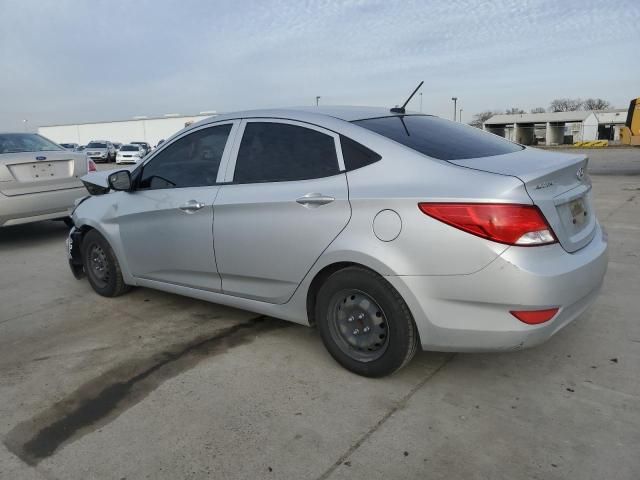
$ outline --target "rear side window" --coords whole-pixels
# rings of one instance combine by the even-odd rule
[[[381,159],[381,156],[364,146],[348,138],[341,135],[340,140],[345,167],[348,171],[360,168],[371,164]]]
[[[156,189],[194,187],[215,185],[220,164],[224,150],[232,125],[227,124],[207,128],[197,131],[179,139],[167,146],[143,167],[138,188],[143,189]]]
[[[500,155],[523,150],[521,146],[508,141],[498,136],[473,127],[431,116],[421,115],[410,115],[406,116],[393,116],[355,121],[353,123],[375,132],[433,158],[444,160],[455,160]]]
[[[238,153],[234,175],[234,183],[253,183],[304,180],[331,176],[339,173],[334,138],[318,131],[290,124],[266,122],[248,122],[246,126]]]

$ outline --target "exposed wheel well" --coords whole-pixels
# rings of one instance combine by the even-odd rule
[[[350,262],[339,262],[328,265],[319,271],[313,279],[309,287],[307,294],[307,314],[309,323],[311,326],[315,326],[315,310],[317,293],[326,279],[334,273],[345,268],[355,266],[374,271],[368,267],[358,263]]]

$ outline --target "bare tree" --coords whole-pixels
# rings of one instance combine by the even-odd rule
[[[562,112],[579,110],[584,102],[580,99],[559,98],[552,101],[550,105],[550,110],[553,112]]]
[[[521,109],[516,107],[512,107],[512,108],[506,110],[505,114],[521,114],[525,113],[525,111]]]
[[[530,110],[531,113],[545,113],[546,111],[544,107],[535,107]]]
[[[583,106],[584,110],[602,110],[612,108],[612,104],[604,99],[598,98],[589,98],[584,101]]]
[[[482,128],[484,122],[493,116],[499,113],[494,111],[485,111],[478,113],[474,115],[472,121],[468,124],[477,128]]]

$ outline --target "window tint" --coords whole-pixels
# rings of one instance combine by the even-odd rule
[[[341,146],[346,170],[352,170],[363,167],[376,162],[381,159],[381,156],[360,144],[344,136],[340,136]]]
[[[394,116],[356,121],[352,123],[373,131],[431,157],[444,160],[451,160],[500,155],[521,150],[521,146],[510,142],[498,136],[472,127],[431,116],[409,115],[407,116]]]
[[[203,129],[186,136],[170,144],[148,163],[143,168],[138,188],[149,189],[191,187],[215,185],[219,167],[229,133],[231,129],[231,124],[227,124]]]
[[[319,178],[338,174],[339,170],[334,140],[331,136],[306,128],[287,124],[262,122],[249,122],[246,126],[238,154],[233,181],[240,183],[249,183],[287,181]]]

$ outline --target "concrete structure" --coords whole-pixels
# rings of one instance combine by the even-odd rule
[[[495,115],[483,123],[484,130],[497,134],[515,142],[526,145],[544,144],[553,145],[598,139],[598,119],[594,111],[572,111],[568,112],[533,113],[515,114],[503,114]]]
[[[155,146],[159,140],[168,138],[189,124],[216,115],[216,112],[202,112],[192,115],[168,114],[157,117],[135,117],[130,120],[125,120],[64,125],[45,126],[38,128],[38,133],[58,143],[76,143],[84,145],[93,140],[98,139],[124,143],[135,141],[143,141]]]
[[[609,110],[600,110],[594,111],[598,121],[598,139],[603,139],[615,141],[620,141],[620,130],[625,124],[627,117],[627,109],[611,109]]]

